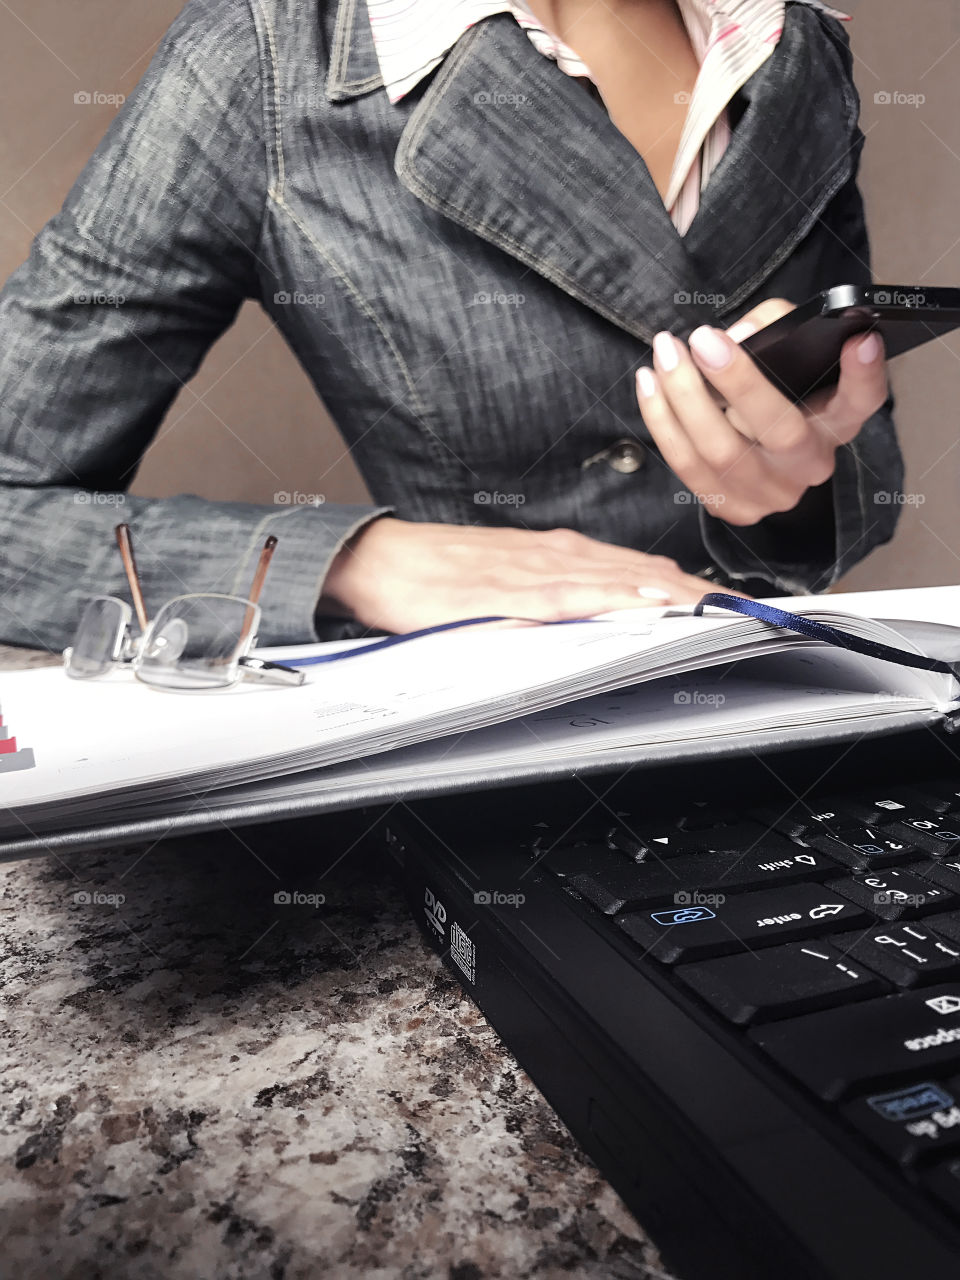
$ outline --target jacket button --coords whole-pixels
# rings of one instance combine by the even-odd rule
[[[585,460],[581,465],[582,469],[586,469],[598,462],[605,461],[612,469],[622,474],[631,474],[642,468],[646,460],[644,448],[634,440],[621,439],[602,451]]]

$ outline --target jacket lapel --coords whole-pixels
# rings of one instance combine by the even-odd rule
[[[610,121],[599,102],[537,50],[512,17],[498,14],[472,27],[452,49],[406,123],[394,161],[399,180],[423,202],[497,246],[625,330],[648,342],[659,329],[681,330],[698,323],[685,299],[695,291],[692,269],[683,244],[638,153]]]
[[[339,0],[332,32],[329,63],[325,86],[326,97],[332,102],[342,102],[367,93],[382,86],[383,82],[375,46],[372,37],[366,0]]]
[[[782,38],[772,56],[740,91],[747,108],[733,132],[730,146],[703,192],[700,207],[683,241],[694,271],[709,293],[724,299],[716,306],[720,314],[734,311],[770,276],[810,231],[830,200],[854,175],[857,158],[859,102],[836,43],[824,32],[823,19],[805,5],[788,5]]]

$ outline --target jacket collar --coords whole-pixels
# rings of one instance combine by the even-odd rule
[[[641,158],[590,93],[537,51],[513,18],[506,14],[485,19],[462,36],[410,111],[394,158],[398,179],[423,203],[495,245],[623,329],[648,343],[661,328],[680,334],[736,310],[789,255],[854,171],[853,138],[859,104],[821,19],[805,6],[790,5],[778,49],[741,91],[747,105],[728,150],[702,196],[700,208],[685,238],[679,235]],[[338,102],[382,86],[365,0],[340,0],[327,83],[327,94]]]

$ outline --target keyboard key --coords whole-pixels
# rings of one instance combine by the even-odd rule
[[[960,982],[888,996],[753,1029],[748,1033],[754,1042],[790,1073],[819,1096],[829,1100],[839,1099],[875,1081],[889,1080],[891,1086],[900,1080],[960,1070]]]
[[[794,839],[806,839],[806,832],[821,834],[835,825],[852,825],[858,822],[856,814],[836,807],[819,807],[815,804],[799,802],[792,804],[769,804],[750,809],[750,817],[765,826],[775,829]]]
[[[886,869],[869,874],[862,874],[827,882],[827,888],[855,902],[881,919],[890,920],[915,917],[947,906],[955,899],[949,891],[908,870]]]
[[[613,850],[617,851],[638,862],[646,860],[651,853],[649,841],[644,837],[639,835],[631,828],[622,824],[618,824],[609,830],[606,840],[607,846]]]
[[[950,942],[960,946],[960,911],[953,911],[940,915],[934,915],[926,918],[924,922],[926,927],[933,930],[939,935]]]
[[[797,883],[757,892],[728,895],[723,902],[697,903],[695,896],[690,904],[623,915],[617,920],[625,932],[655,958],[665,963],[704,958],[775,945],[795,939],[816,936],[839,927],[848,927],[866,921],[865,913],[858,906],[818,885]]]
[[[856,932],[833,936],[830,941],[849,962],[865,965],[897,986],[905,988],[960,977],[960,945],[952,943],[935,932],[926,920],[922,923],[894,924],[878,926],[864,933]]]
[[[925,857],[923,853],[915,846],[878,828],[859,824],[837,826],[824,835],[808,831],[805,836],[805,842],[811,847],[822,851],[853,870],[870,869],[900,864]]]
[[[952,1159],[945,1162],[929,1172],[924,1179],[924,1185],[938,1197],[955,1215],[960,1216],[960,1160]]]
[[[948,858],[932,860],[916,865],[911,868],[914,872],[957,895],[960,895],[960,857],[954,856]]]
[[[634,849],[643,849],[645,858],[674,858],[679,856],[708,853],[740,853],[749,851],[762,855],[765,861],[793,855],[797,850],[792,842],[776,832],[766,831],[758,823],[741,822],[719,826],[685,828],[665,826],[652,829],[647,823],[637,831],[620,830],[612,835],[611,842],[618,848],[635,857]]]
[[[593,811],[574,820],[567,815],[549,820],[543,820],[523,825],[523,837],[520,843],[537,859],[550,850],[572,847],[606,846],[608,834],[614,827],[614,818],[610,813]]]
[[[677,819],[676,826],[680,829],[690,831],[740,823],[743,819],[743,811],[723,807],[711,800],[691,801],[682,816]]]
[[[842,1114],[869,1140],[900,1164],[909,1165],[920,1159],[949,1154],[960,1150],[960,1076],[946,1083],[927,1080],[888,1092],[873,1093],[857,1100],[842,1108]]]
[[[791,805],[768,804],[751,810],[750,816],[795,838],[805,838],[805,832],[863,825],[884,824],[907,817],[921,818],[960,809],[960,790],[955,783],[943,782],[917,787],[908,785],[892,787],[888,790],[851,792],[840,795],[823,795]]]
[[[540,864],[561,878],[566,886],[570,887],[605,914],[615,914],[629,902],[642,902],[644,886],[649,885],[650,875],[643,876],[641,865],[604,846],[594,844],[586,846],[570,846],[553,849],[541,857]],[[658,874],[657,891],[663,892],[663,869],[654,864],[651,870]],[[678,882],[667,872],[668,888],[677,888]]]
[[[902,788],[908,794],[911,801],[915,801],[918,806],[940,814],[960,809],[960,785],[957,778],[943,778],[926,781],[922,786]],[[900,796],[900,788],[896,793]]]
[[[824,808],[834,807],[866,824],[871,824],[892,820],[909,809],[932,813],[942,813],[957,805],[950,799],[938,795],[936,786],[918,788],[910,785],[897,785],[885,791],[864,791],[845,793],[840,796],[824,796],[821,801]]]
[[[922,850],[935,856],[950,856],[955,853],[960,853],[960,815],[952,813],[941,815],[918,813],[913,809],[894,821],[883,824],[885,832],[913,844]]]
[[[882,994],[889,989],[873,972],[845,957],[825,942],[811,940],[680,966],[674,970],[676,976],[696,991],[727,1019],[738,1024],[766,1021]]]
[[[803,850],[785,841],[787,857],[772,857],[767,849],[748,854],[701,852],[664,860],[652,857],[637,863],[603,848],[554,850],[543,858],[544,865],[564,878],[564,883],[605,914],[611,915],[659,902],[688,907],[706,894],[710,900],[703,905],[715,905],[718,891],[722,897],[729,893],[779,882],[825,877],[838,871],[837,865],[819,852]]]

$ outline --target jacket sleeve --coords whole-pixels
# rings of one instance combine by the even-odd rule
[[[903,482],[903,465],[893,420],[893,396],[865,423],[854,441],[837,449],[834,477],[824,486],[809,491],[793,511],[770,516],[751,527],[734,527],[700,509],[701,526],[706,550],[731,587],[744,581],[769,584],[775,594],[805,594],[823,591],[876,547],[890,541],[895,531]],[[871,279],[869,246],[862,199],[854,177],[837,193],[830,209],[831,246],[843,246],[834,257],[836,275],[828,283],[868,283]],[[859,133],[853,144],[858,153],[863,140]]]
[[[133,528],[148,609],[154,612],[171,596],[203,590],[246,595],[259,548],[269,532],[280,540],[262,599],[261,643],[315,640],[314,616],[327,566],[345,540],[378,512],[374,508],[339,506],[295,507],[212,502],[188,495],[154,501],[125,493],[176,392],[191,378],[211,344],[232,322],[243,299],[260,294],[258,246],[267,186],[260,69],[256,33],[247,5],[225,0],[191,0],[168,33],[143,80],[117,117],[56,216],[39,232],[26,262],[0,292],[0,641],[57,648],[68,644],[85,598],[98,594],[128,594],[112,530],[121,518]]]

